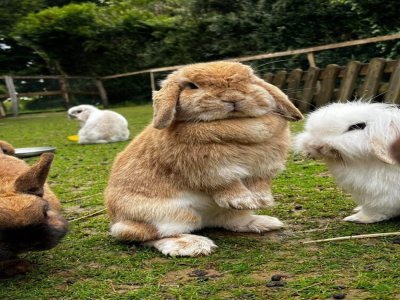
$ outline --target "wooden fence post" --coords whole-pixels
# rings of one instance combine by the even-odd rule
[[[307,53],[307,59],[310,67],[316,67],[315,56],[314,57],[314,52],[311,52]]]
[[[305,113],[309,112],[311,104],[311,102],[313,98],[317,80],[318,80],[320,69],[316,67],[310,67],[307,72],[304,86],[303,93],[301,100],[300,99],[298,108],[299,107],[300,111]]]
[[[67,81],[66,77],[62,76],[60,76],[59,79],[61,94],[64,100],[64,106],[67,110],[70,106],[70,101],[68,93],[68,90]]]
[[[385,102],[390,103],[395,103],[399,104],[400,102],[400,60],[398,60],[397,64],[391,75],[388,90],[385,96]]]
[[[347,65],[346,67],[344,76],[343,76],[339,90],[338,99],[339,102],[345,102],[350,101],[356,86],[357,78],[358,78],[361,67],[361,63],[358,61],[350,61]]]
[[[0,118],[5,117],[6,115],[6,113],[3,102],[2,101],[1,99],[0,101]]]
[[[269,83],[272,83],[274,76],[274,74],[270,72],[269,72],[267,73],[263,76],[263,78],[264,80]]]
[[[324,105],[330,102],[332,98],[336,83],[337,76],[340,70],[339,66],[335,64],[331,64],[327,66],[323,72],[322,76],[323,76],[320,90],[318,94],[315,99],[316,107],[319,107]]]
[[[276,86],[281,89],[283,88],[286,82],[287,72],[287,71],[282,70],[277,72],[272,81],[272,84]]]
[[[155,81],[154,77],[154,73],[152,72],[150,72],[151,87],[152,91],[155,91],[156,89]]]
[[[18,115],[18,96],[16,91],[15,88],[13,80],[11,76],[4,76],[6,84],[7,89],[12,102],[12,108],[14,117],[17,117]]]
[[[373,58],[370,62],[368,68],[367,74],[364,83],[361,88],[360,92],[360,96],[362,100],[367,101],[372,100],[377,93],[379,89],[380,82],[384,69],[386,63],[384,59],[380,58]]]
[[[100,97],[102,101],[104,107],[109,107],[109,103],[106,91],[102,82],[102,80],[97,78],[96,80],[95,78],[95,83],[98,89]]]
[[[297,97],[298,91],[300,86],[303,73],[303,70],[298,68],[299,69],[294,69],[290,74],[287,80],[288,84],[288,87],[286,91],[285,91],[288,96],[288,97],[294,104],[299,105]]]

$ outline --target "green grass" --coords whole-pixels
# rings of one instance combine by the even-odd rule
[[[35,270],[25,276],[0,281],[0,299],[331,299],[333,294],[346,293],[346,299],[400,299],[400,245],[395,243],[395,238],[368,239],[303,245],[301,241],[355,234],[400,231],[398,220],[369,225],[362,225],[345,223],[340,220],[349,214],[354,206],[349,196],[338,189],[322,162],[304,160],[300,157],[292,155],[288,161],[287,168],[274,182],[274,193],[278,204],[272,210],[259,212],[279,217],[288,227],[282,231],[264,235],[231,233],[226,231],[206,229],[201,233],[212,238],[219,247],[213,254],[207,257],[189,258],[168,258],[154,250],[138,246],[122,244],[112,239],[108,232],[109,223],[106,216],[102,215],[72,223],[67,237],[56,248],[46,252],[28,253],[23,256],[35,264]],[[53,145],[57,147],[56,157],[48,181],[63,203],[65,216],[70,220],[103,209],[102,192],[106,185],[109,171],[115,155],[125,147],[127,143],[82,146],[68,141],[66,137],[77,132],[78,124],[67,119],[65,113],[47,113],[4,119],[0,119],[0,138],[8,141],[16,147]],[[129,119],[132,136],[137,135],[151,119],[151,106],[138,106],[115,109]],[[286,274],[284,287],[267,287],[271,274]],[[203,270],[208,273],[204,276],[192,275],[194,270]],[[293,133],[301,130],[302,124],[293,124]],[[319,231],[303,232],[308,230],[325,229]],[[37,159],[29,159],[30,164]],[[294,209],[300,204],[302,209]]]

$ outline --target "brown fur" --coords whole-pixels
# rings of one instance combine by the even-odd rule
[[[60,204],[58,199],[50,189],[45,182],[54,156],[52,153],[46,153],[42,155],[40,159],[34,166],[30,167],[23,161],[17,158],[4,154],[5,153],[14,153],[12,146],[4,141],[0,141],[0,250],[0,260],[14,259],[19,252],[24,252],[24,248],[48,248],[56,244],[61,237],[65,235],[67,229],[65,220],[60,216]],[[29,232],[33,232],[31,237],[35,246],[29,245],[30,240],[22,241],[14,240],[20,235],[29,238]],[[40,237],[35,236],[35,234],[40,234],[41,231],[46,232]],[[43,243],[39,242],[43,237]],[[48,240],[45,236],[49,234]],[[26,228],[27,233],[23,233]]]
[[[203,193],[213,198],[218,205],[225,209],[224,215],[237,214],[237,209],[251,209],[266,205],[267,201],[263,197],[270,195],[271,180],[283,167],[290,144],[290,134],[287,120],[298,120],[302,118],[301,114],[280,90],[255,76],[250,68],[239,63],[218,62],[188,66],[169,75],[160,91],[154,92],[154,114],[153,123],[137,136],[125,150],[118,155],[113,166],[105,196],[109,215],[113,223],[130,221],[146,223],[152,232],[157,232],[157,222],[167,217],[175,222],[187,222],[195,225],[203,221],[192,207],[176,209],[171,201],[185,196],[185,192]],[[247,175],[235,174],[235,168],[242,168],[249,171]],[[254,196],[254,203],[244,203],[239,200]],[[144,234],[130,237],[133,240],[143,241]]]

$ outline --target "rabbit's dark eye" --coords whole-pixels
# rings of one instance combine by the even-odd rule
[[[76,113],[81,113],[83,111],[81,110],[77,110]]]
[[[365,122],[361,122],[361,123],[354,124],[350,126],[349,127],[347,131],[359,130],[363,130],[366,126],[366,123]]]
[[[188,82],[186,85],[187,88],[190,89],[198,89],[199,87],[193,83],[192,82]]]

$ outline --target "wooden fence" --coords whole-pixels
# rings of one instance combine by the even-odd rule
[[[280,71],[274,74],[270,73],[264,75],[264,79],[276,85],[285,91],[302,112],[307,112],[311,109],[333,101],[347,101],[355,98],[364,99],[371,99],[378,96],[382,100],[387,102],[400,103],[400,68],[399,61],[386,61],[381,58],[374,58],[368,64],[352,61],[345,66],[340,66],[332,64],[322,69],[318,68],[315,64],[314,54],[321,51],[400,39],[400,33],[395,34],[350,41],[299,49],[234,58],[225,60],[242,62],[296,55],[306,55],[310,66],[307,71],[296,69],[290,72]],[[18,97],[50,96],[57,95],[62,96],[66,109],[70,104],[69,95],[99,95],[104,106],[108,107],[107,93],[103,85],[103,80],[110,80],[142,74],[149,74],[152,91],[156,89],[155,78],[154,74],[178,69],[184,65],[149,69],[126,73],[100,77],[52,76],[3,76],[9,93],[0,95],[0,117],[6,115],[2,103],[2,99],[11,98],[14,117],[18,115]],[[14,79],[26,80],[33,79],[56,79],[59,83],[59,90],[18,93],[13,82]],[[70,90],[68,83],[69,79],[83,79],[93,81],[98,89],[94,92]]]
[[[357,61],[351,61],[345,66],[339,66],[335,64],[330,64],[325,68],[311,67],[306,71],[299,69],[295,69],[289,73],[283,70],[275,73],[268,73],[263,76],[265,80],[277,86],[283,90],[302,112],[309,112],[311,109],[322,106],[330,102],[344,102],[355,99],[369,100],[377,98],[381,101],[400,104],[400,60],[395,60],[387,61],[381,58],[374,58],[368,63],[361,63]]]
[[[5,115],[5,110],[1,101],[4,99],[10,98],[12,103],[13,116],[18,116],[18,106],[19,98],[24,97],[53,96],[61,96],[63,100],[63,104],[65,108],[70,107],[70,95],[96,95],[100,97],[104,106],[107,107],[109,104],[106,91],[100,78],[90,77],[68,76],[3,76],[8,93],[4,94],[0,94],[0,117]],[[49,80],[49,79],[58,81],[59,85],[59,89],[55,90],[45,90],[33,92],[25,92],[19,93],[14,83],[15,80]],[[79,80],[92,81],[97,90],[93,91],[71,90],[69,87],[68,80]]]

